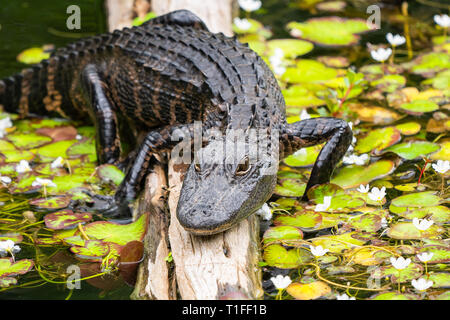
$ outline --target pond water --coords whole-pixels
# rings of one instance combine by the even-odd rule
[[[431,37],[439,37],[441,30],[436,30],[433,20],[434,15],[448,12],[447,1],[409,1],[410,36],[414,53],[404,45],[396,49],[394,64],[380,66],[371,57],[368,46],[386,44],[386,33],[405,33],[399,1],[334,1],[347,5],[341,11],[335,12],[318,8],[317,1],[263,0],[263,8],[250,14],[241,11],[240,17],[254,18],[255,32],[238,30],[239,37],[262,55],[274,67],[270,59],[274,54],[270,39],[293,38],[287,24],[291,22],[304,22],[313,17],[339,16],[349,19],[359,18],[365,20],[370,16],[366,10],[371,3],[380,5],[381,29],[358,31],[360,39],[349,45],[332,45],[320,43],[331,39],[307,39],[308,25],[297,26],[302,40],[283,47],[285,57],[281,66],[284,70],[278,77],[287,102],[288,122],[297,121],[302,110],[307,110],[313,116],[338,116],[354,122],[354,131],[359,140],[353,144],[358,155],[370,154],[370,160],[365,162],[365,169],[357,164],[344,166],[333,177],[333,187],[314,189],[315,205],[324,202],[324,196],[333,195],[333,201],[325,213],[295,201],[303,192],[307,176],[320,148],[308,148],[305,154],[297,154],[284,161],[279,173],[279,184],[271,202],[273,220],[261,224],[264,249],[263,260],[265,299],[301,297],[301,286],[309,285],[320,279],[331,290],[322,294],[324,298],[334,299],[337,293],[347,293],[360,299],[373,298],[378,291],[358,290],[370,281],[381,282],[382,287],[393,286],[383,291],[384,297],[400,296],[412,299],[420,299],[410,282],[423,274],[434,281],[433,291],[428,298],[448,298],[448,292],[442,289],[448,286],[448,230],[448,193],[445,174],[440,176],[424,165],[439,160],[448,160],[448,151],[437,153],[448,147],[448,128],[441,130],[448,111],[448,90],[437,75],[449,69],[445,58],[438,57],[445,67],[425,72],[411,71],[415,66],[404,65],[420,54],[435,51],[439,44],[430,41]],[[70,143],[55,145],[55,149],[62,148],[72,157],[65,165],[85,180],[71,181],[49,173],[49,161],[56,160],[56,150],[45,147],[47,142],[23,142],[21,134],[35,134],[28,129],[55,128],[62,124],[23,120],[15,122],[17,131],[7,140],[17,147],[0,143],[0,153],[12,156],[8,151],[21,149],[20,156],[0,164],[0,174],[18,178],[11,166],[37,149],[39,159],[29,176],[20,176],[11,189],[0,188],[0,237],[7,232],[19,233],[21,251],[15,255],[16,261],[33,258],[35,269],[20,276],[17,284],[7,288],[0,288],[0,299],[128,299],[133,289],[125,283],[109,289],[95,283],[81,282],[82,290],[68,290],[61,271],[74,257],[67,247],[48,242],[35,245],[30,240],[39,237],[51,239],[53,231],[43,227],[43,217],[49,212],[30,204],[29,199],[43,195],[29,188],[33,177],[59,178],[60,188],[53,195],[62,196],[67,192],[84,187],[85,181],[92,181],[97,190],[111,191],[114,185],[95,173],[95,146],[93,129],[69,122],[63,123],[64,133],[72,137]],[[83,37],[105,32],[107,28],[102,0],[76,1],[82,12],[81,30],[69,31],[66,26],[66,9],[73,1],[34,1],[14,0],[0,3],[0,78],[9,76],[28,66],[16,60],[17,55],[25,49],[50,44],[57,48]],[[413,257],[427,248],[441,258],[428,265],[427,273],[416,258],[411,268],[401,281],[402,288],[397,293],[397,281],[389,267],[389,254]],[[360,183],[387,189],[386,199],[376,202],[354,191]],[[435,219],[434,230],[417,235],[410,228],[412,217]],[[278,295],[271,278],[277,274],[288,275],[296,285]],[[418,206],[407,207],[400,197],[411,193],[421,194],[409,201],[425,201],[427,210],[416,213]],[[415,110],[416,106],[405,105],[422,93],[420,101],[430,100],[432,111]],[[331,248],[327,256],[313,258],[308,250],[311,244]],[[284,258],[288,250],[298,249],[294,261]],[[350,247],[336,249],[337,243],[352,243]],[[381,120],[369,111],[379,107]],[[34,216],[28,221],[23,212],[34,211]],[[404,87],[419,87],[418,92],[405,91]],[[438,124],[430,125],[431,111]],[[421,150],[415,155],[403,149]],[[71,135],[74,127],[81,140]],[[327,33],[327,29],[318,28],[316,33]],[[357,80],[359,74],[364,80],[364,87]],[[389,223],[390,231],[380,226]],[[347,36],[347,30],[343,30],[340,38]],[[338,58],[335,62],[328,60],[330,56]],[[116,173],[108,171],[109,180]],[[357,70],[350,75],[349,66]],[[433,190],[434,195],[421,193]],[[402,147],[401,143],[415,143]],[[72,234],[60,238],[69,239]],[[346,282],[352,285],[345,289]]]

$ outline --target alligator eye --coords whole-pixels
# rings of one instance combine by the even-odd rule
[[[196,163],[194,166],[194,168],[196,172],[200,172],[201,170],[200,164]]]
[[[250,169],[250,164],[248,156],[246,156],[241,163],[240,162],[236,169],[236,175],[241,176],[247,173]]]

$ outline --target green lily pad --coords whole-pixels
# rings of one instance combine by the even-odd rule
[[[45,145],[37,149],[33,150],[43,161],[52,161],[58,157],[67,158],[66,150],[74,144],[75,143],[79,141],[74,139],[75,140],[64,140]]]
[[[400,141],[401,137],[400,131],[394,127],[387,127],[371,130],[365,137],[358,139],[357,143],[355,147],[355,151],[362,154],[363,153],[372,152],[372,154],[376,154],[380,151],[387,148],[392,145]]]
[[[84,247],[85,245],[86,240],[79,235],[77,234],[63,239],[64,243],[73,246]]]
[[[276,40],[271,40],[267,42],[269,49],[269,57],[273,54],[276,48],[282,49],[286,58],[295,58],[299,56],[303,55],[312,51],[314,47],[311,42],[295,39],[274,39]]]
[[[35,154],[27,150],[5,150],[1,152],[1,153],[3,157],[3,162],[8,163],[17,163],[23,160],[31,161],[35,156]]]
[[[366,203],[363,199],[345,193],[344,189],[337,185],[333,184],[324,184],[322,185],[317,185],[308,190],[308,198],[313,201],[317,204],[323,203],[325,196],[331,196],[331,202],[328,211],[346,211],[353,210],[357,208],[361,207]]]
[[[440,272],[438,273],[434,273],[430,274],[429,278],[427,279],[433,281],[433,283],[432,287],[435,288],[446,288],[450,287],[450,273],[446,273]]]
[[[310,166],[314,164],[317,158],[317,157],[321,150],[321,146],[311,146],[313,147],[309,147],[299,150],[301,151],[296,152],[293,154],[284,159],[284,163],[287,165],[294,167],[303,167]]]
[[[427,100],[414,100],[414,101],[407,103],[401,104],[398,108],[409,114],[414,115],[421,115],[424,113],[431,112],[435,111],[439,109],[439,107],[435,102]]]
[[[421,248],[419,253],[428,252],[434,253],[430,260],[426,262],[429,264],[444,263],[449,263],[450,261],[450,250],[447,246],[435,245],[426,245]]]
[[[435,194],[435,191],[426,191],[424,192],[412,193],[400,196],[396,198],[391,201],[391,205],[398,207],[427,207],[436,206],[440,204],[441,198]]]
[[[395,224],[391,225],[387,232],[388,236],[395,239],[400,239],[404,240],[409,239],[415,239],[432,238],[441,234],[446,231],[441,227],[435,224],[430,227],[426,230],[422,231],[418,229],[410,222],[400,222]]]
[[[109,245],[106,243],[102,241],[98,240],[86,240],[83,247],[75,246],[71,247],[70,250],[72,252],[78,256],[86,257],[90,258],[95,257],[101,257],[105,256],[109,253],[110,249]]]
[[[6,233],[0,234],[0,241],[12,240],[15,244],[22,242],[23,238],[23,236],[19,233],[10,232]]]
[[[330,80],[332,80],[338,76],[338,72],[336,69],[327,67],[323,64],[317,61],[305,59],[301,59],[296,62],[296,67],[288,67],[281,77],[282,80],[291,83],[296,83],[300,84],[305,83],[325,83]]]
[[[18,284],[17,283],[17,279],[12,277],[1,277],[0,280],[0,288],[6,288],[10,286]]]
[[[445,223],[450,221],[450,209],[445,206],[433,206],[420,208],[408,207],[398,207],[391,204],[389,208],[390,211],[398,215],[412,220],[414,218],[423,219],[421,218],[429,217],[437,223]]]
[[[450,140],[445,140],[447,141],[443,141],[438,145],[442,148],[440,150],[432,154],[430,157],[433,160],[444,160],[450,161]]]
[[[99,221],[91,223],[85,226],[84,230],[88,237],[92,239],[102,240],[106,242],[111,242],[116,243],[120,245],[124,245],[130,241],[136,240],[141,242],[145,234],[147,228],[148,218],[148,212],[140,217],[134,222],[129,224],[123,225],[105,221]]]
[[[24,149],[30,149],[38,147],[48,143],[52,141],[50,137],[34,133],[12,133],[7,136],[9,141],[11,141],[17,148]]]
[[[47,59],[50,57],[50,53],[44,51],[44,48],[40,47],[34,47],[25,50],[20,53],[17,57],[17,61],[27,64],[36,64],[45,59]]]
[[[95,144],[95,140],[91,138],[78,142],[67,149],[67,155],[71,156],[88,155],[89,157],[90,162],[94,162],[97,161],[96,148]]]
[[[125,174],[119,169],[115,166],[110,164],[104,164],[106,165],[102,165],[97,168],[97,174],[102,181],[106,183],[112,183],[117,186],[121,183],[125,176]]]
[[[421,84],[426,85],[430,84],[433,88],[442,90],[446,89],[450,87],[450,70],[445,70],[435,75],[435,77],[425,80]]]
[[[293,215],[279,215],[275,218],[274,223],[276,225],[284,225],[297,227],[302,228],[314,228],[320,226],[322,221],[322,217],[321,213],[316,212],[312,211],[306,211],[302,210]]]
[[[261,29],[264,27],[260,22],[254,19],[250,19],[250,18],[246,20],[249,22],[250,22],[250,27],[247,29],[243,29],[239,28],[236,24],[233,24],[232,27],[233,32],[239,35],[240,34],[256,33]]]
[[[354,247],[363,245],[366,241],[356,239],[356,238],[352,237],[356,232],[349,232],[344,234],[336,235],[332,235],[322,236],[317,238],[311,239],[314,246],[320,245],[324,248],[328,249],[332,253],[339,253],[344,250],[353,248]]]
[[[374,269],[372,273],[371,272],[371,277],[375,279],[381,279],[379,278],[389,277],[393,283],[399,283],[408,282],[421,276],[423,271],[423,267],[420,264],[410,263],[405,269],[399,270],[392,266],[385,266]]]
[[[405,77],[400,75],[391,74],[389,75],[385,75],[378,79],[371,81],[370,84],[372,86],[382,90],[384,92],[393,92],[399,88],[403,87],[406,83],[406,79]]]
[[[293,22],[289,23],[287,27],[290,31],[292,35],[302,39],[308,40],[321,45],[332,46],[346,46],[356,44],[359,39],[358,33],[370,31],[365,20],[361,19],[347,19],[336,17],[324,17],[320,18],[316,18],[310,19],[303,23]]]
[[[295,179],[284,179],[279,182],[276,187],[274,193],[282,196],[293,197],[301,197],[303,194],[306,188],[306,183],[302,182],[301,180]]]
[[[364,214],[359,216],[348,219],[346,224],[350,227],[356,230],[368,232],[374,232],[378,231],[381,227],[381,222],[382,218],[380,215],[374,214]]]
[[[14,263],[12,259],[8,258],[1,258],[0,261],[0,278],[24,274],[31,270],[34,265],[34,264],[33,260],[27,259],[23,259],[15,262]]]
[[[388,175],[394,171],[395,167],[395,162],[388,160],[381,160],[372,163],[368,166],[359,166],[355,165],[347,166],[343,167],[336,171],[334,175],[331,180],[331,183],[338,185],[345,189],[358,187],[362,184],[365,185],[374,180],[379,179]]]
[[[286,269],[290,269],[295,268],[302,264],[306,263],[310,261],[312,257],[308,250],[301,248],[297,248],[286,250],[282,245],[274,244],[270,245],[264,249],[263,257],[265,261],[269,266],[273,266],[279,268]]]
[[[384,152],[393,152],[403,158],[408,160],[412,160],[429,154],[437,151],[441,148],[438,144],[426,141],[409,141],[394,145],[385,149],[384,148]]]
[[[55,196],[57,197],[41,198],[30,200],[30,205],[34,206],[39,209],[52,209],[54,210],[66,208],[69,205],[70,201],[70,197],[64,196]]]
[[[45,215],[44,220],[46,227],[50,229],[56,230],[69,228],[73,227],[79,223],[84,223],[90,221],[92,218],[92,214],[86,212],[82,213],[75,213],[71,210],[63,210],[52,213]]]
[[[316,96],[314,91],[309,90],[309,89],[302,85],[292,85],[287,89],[283,89],[282,92],[285,99],[286,104],[288,108],[293,106],[296,107],[303,107],[301,108],[307,107],[320,106],[325,104],[325,101],[321,99]]]
[[[411,65],[410,71],[415,74],[419,74],[425,77],[431,77],[436,73],[450,68],[450,58],[447,53],[439,52],[431,52],[420,56],[414,59],[411,63],[407,64],[408,66]]]
[[[370,299],[373,300],[418,300],[418,297],[414,295],[410,294],[404,294],[396,292],[382,292],[371,297]]]
[[[291,226],[275,226],[267,229],[263,236],[263,244],[269,244],[275,242],[282,241],[287,243],[291,240],[298,240],[303,238],[303,234],[301,230],[295,227]]]
[[[400,124],[399,124],[394,127],[402,133],[400,134],[407,135],[412,135],[416,134],[420,131],[421,127],[421,126],[419,123],[415,122],[408,122]]]
[[[1,139],[0,140],[0,153],[4,151],[9,151],[16,150],[16,147],[11,142]]]

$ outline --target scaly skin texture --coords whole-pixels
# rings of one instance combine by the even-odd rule
[[[147,173],[151,170],[152,154],[170,151],[179,141],[171,138],[178,129],[188,133],[184,138],[194,137],[194,121],[201,121],[201,132],[215,129],[224,135],[216,140],[205,134],[200,154],[225,145],[227,131],[240,130],[247,139],[251,129],[259,129],[270,135],[280,137],[270,146],[278,149],[277,156],[284,157],[303,147],[314,145],[327,141],[314,166],[306,191],[314,185],[328,182],[333,170],[351,144],[352,132],[345,121],[333,118],[315,118],[287,125],[285,117],[285,103],[275,77],[261,58],[246,45],[233,38],[211,33],[197,16],[186,10],[179,10],[154,19],[140,26],[82,40],[58,50],[48,59],[16,75],[0,81],[0,103],[7,112],[17,112],[22,116],[33,114],[67,117],[76,120],[89,119],[96,126],[98,163],[113,163],[124,169],[126,174],[113,199],[97,197],[102,205],[95,207],[107,216],[130,216],[129,204],[142,188]],[[178,219],[185,228],[195,234],[212,234],[225,230],[257,210],[272,194],[275,187],[278,162],[273,163],[270,173],[264,172],[272,158],[264,156],[250,162],[248,150],[239,158],[228,159],[226,154],[218,163],[193,162],[186,173],[177,210]],[[121,151],[121,140],[127,136],[136,149],[127,156]]]

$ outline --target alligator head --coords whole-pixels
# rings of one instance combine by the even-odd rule
[[[227,139],[212,142],[200,150],[197,161],[192,162],[185,176],[177,208],[177,217],[181,225],[188,231],[197,235],[209,235],[224,231],[256,211],[268,200],[273,193],[276,183],[276,173],[278,169],[278,153],[273,152],[269,154],[257,152],[257,156],[248,150],[248,146],[243,148],[239,146],[230,153],[229,148],[224,146]]]

